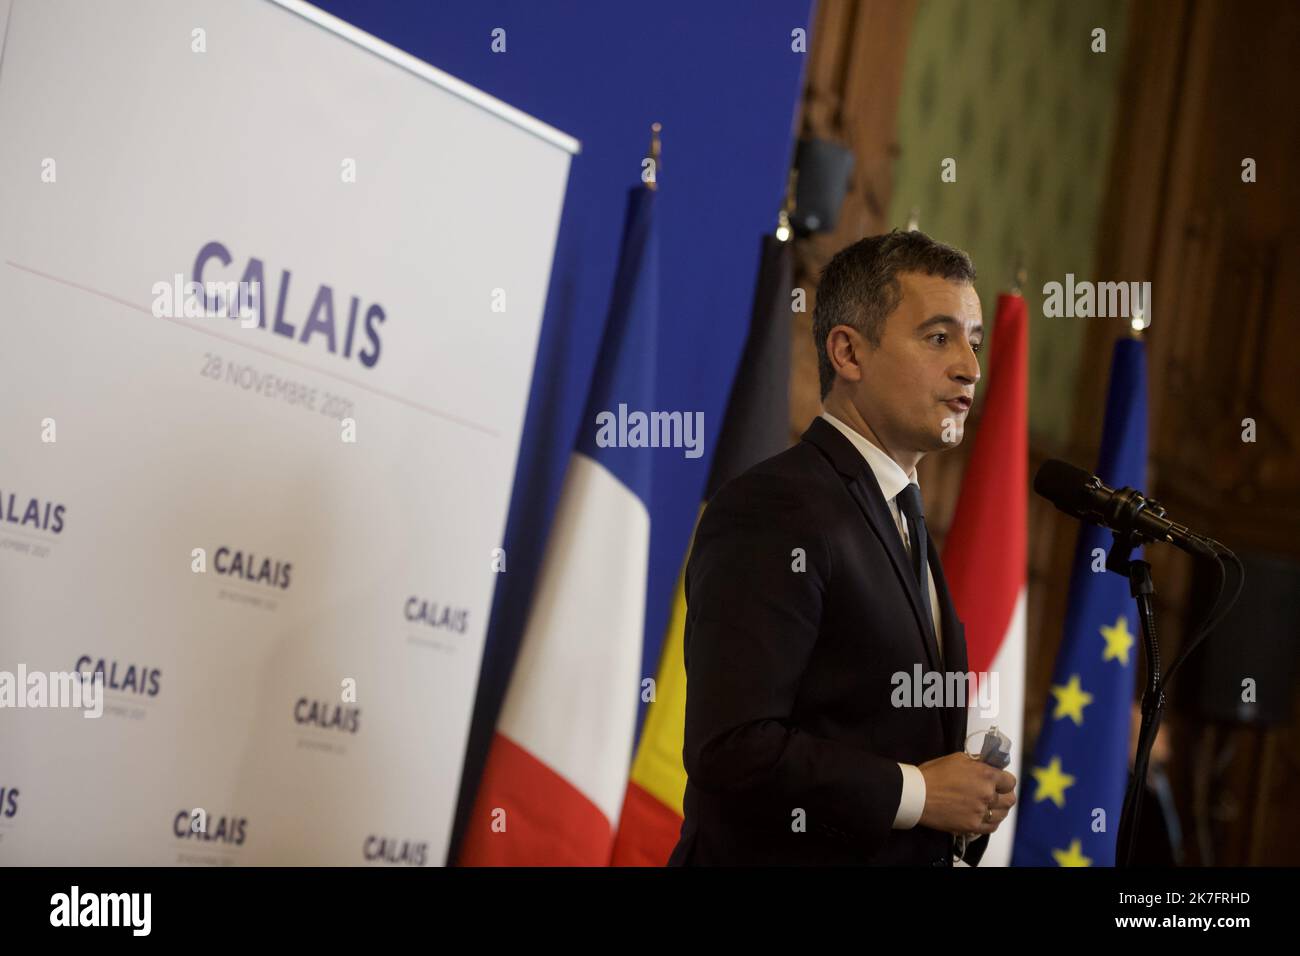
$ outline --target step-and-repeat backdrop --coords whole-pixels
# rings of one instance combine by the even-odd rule
[[[445,857],[494,578],[509,562],[499,552],[573,140],[305,6],[288,0],[0,1],[0,461],[0,864],[441,864]],[[102,715],[59,704],[85,688],[68,674],[103,675]]]

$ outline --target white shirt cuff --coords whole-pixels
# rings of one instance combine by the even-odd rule
[[[896,829],[909,829],[914,827],[921,818],[925,806],[926,789],[924,777],[917,766],[899,763],[903,778],[903,783],[899,806],[892,827]]]

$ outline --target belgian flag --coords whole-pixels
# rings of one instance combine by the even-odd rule
[[[761,242],[761,260],[748,337],[731,391],[705,491],[706,502],[724,483],[789,446],[789,386],[793,265],[792,244],[767,235]],[[665,866],[677,842],[683,821],[683,799],[687,778],[682,759],[687,684],[684,663],[684,633],[686,614],[683,560],[657,673],[655,701],[649,705],[633,762],[611,860],[614,866]]]

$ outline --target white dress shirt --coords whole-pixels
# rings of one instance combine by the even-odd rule
[[[864,436],[826,411],[821,416],[847,437],[863,456],[874,474],[903,542],[905,550],[911,556],[911,544],[905,517],[900,512],[897,496],[909,483],[919,485],[914,469],[910,476],[902,470],[901,466]],[[908,829],[915,826],[923,813],[926,793],[924,778],[916,765],[898,763],[904,779],[900,802],[893,825],[894,829]],[[940,607],[933,576],[927,569],[927,580],[930,596],[931,617],[935,636],[941,635]],[[942,647],[939,643],[939,658],[942,663]]]

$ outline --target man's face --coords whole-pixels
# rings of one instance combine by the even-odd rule
[[[889,451],[926,453],[954,446],[962,441],[964,426],[980,373],[976,350],[982,346],[983,330],[979,298],[971,284],[912,272],[898,274],[902,295],[900,305],[886,318],[880,347],[859,349],[862,376],[853,389],[852,401]]]

